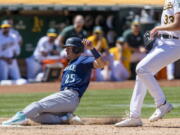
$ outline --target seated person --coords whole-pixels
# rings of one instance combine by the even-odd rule
[[[108,44],[106,39],[103,35],[103,31],[101,27],[100,26],[96,26],[93,31],[93,35],[89,37],[88,36],[88,40],[90,40],[95,48],[99,51],[101,52],[104,51],[108,51]]]
[[[128,64],[128,61],[129,56],[128,54],[128,50],[127,52],[128,48],[124,45],[124,39],[123,37],[119,37],[116,41],[116,46],[114,47],[109,50],[110,54],[112,55],[114,59],[113,64],[112,72],[114,80],[119,81],[127,80],[130,74],[129,68],[130,60]]]
[[[46,59],[47,59],[48,56],[59,55],[59,51],[58,53],[57,48],[58,46],[55,45],[55,41],[57,37],[57,34],[55,29],[50,28],[47,32],[47,35],[42,37],[38,42],[38,43],[34,52],[32,56],[31,57],[26,59],[27,69],[27,78],[29,79],[33,79],[31,80],[35,79],[38,73],[42,72],[42,61]]]
[[[141,27],[139,22],[134,21],[133,23],[132,21],[131,27],[131,31],[126,35],[125,40],[125,46],[128,46],[130,48],[131,60],[130,58],[131,64],[131,79],[135,79],[136,74],[135,71],[136,66],[139,61],[143,59],[146,55],[146,49],[144,47],[144,43],[143,36],[141,32]]]

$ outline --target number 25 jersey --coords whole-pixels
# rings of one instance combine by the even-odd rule
[[[91,75],[91,72],[93,68],[94,57],[86,56],[81,56],[76,59],[70,62],[68,66],[64,69],[62,77],[61,88],[62,91],[66,89],[70,89],[74,90],[78,92],[80,97],[83,95],[89,84]]]

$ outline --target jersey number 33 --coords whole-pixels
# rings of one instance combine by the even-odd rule
[[[170,16],[166,15],[164,17],[164,24],[169,24],[174,22],[174,16]]]

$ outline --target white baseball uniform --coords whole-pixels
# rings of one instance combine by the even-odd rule
[[[36,75],[42,71],[42,68],[41,61],[45,59],[49,56],[51,55],[49,53],[47,57],[46,55],[46,57],[42,55],[42,52],[50,53],[53,49],[53,47],[54,43],[50,43],[49,41],[49,37],[47,36],[45,36],[43,37],[39,40],[35,50],[33,54],[33,56],[30,56],[32,57],[26,59],[27,67],[27,75],[28,79],[35,79]]]
[[[143,104],[144,98],[146,94],[147,88],[154,99],[155,103],[157,107],[161,105],[165,102],[166,98],[162,90],[154,77],[155,74],[161,69],[169,64],[174,62],[180,58],[179,51],[180,53],[180,31],[162,31],[159,33],[164,34],[168,34],[168,35],[176,37],[176,39],[171,37],[167,38],[163,38],[163,37],[157,39],[155,43],[155,46],[151,51],[144,59],[140,61],[136,68],[137,75],[136,80],[136,82],[131,101],[130,106],[130,116],[136,118],[140,117],[141,113],[141,109]],[[164,25],[172,23],[174,20],[174,15],[178,13],[180,13],[180,1],[178,0],[166,0],[165,2],[164,9],[162,15],[162,17],[161,24]]]
[[[12,77],[10,78],[14,80],[20,79],[20,74],[18,65],[16,59],[13,59],[11,64],[9,64],[5,61],[0,59],[0,80],[8,80],[8,76]],[[10,34],[7,36],[6,36],[1,33],[0,36],[0,56],[3,57],[9,58],[13,58],[15,52],[14,49],[14,45],[15,47],[17,43],[16,41]]]
[[[17,42],[16,45],[13,46],[16,56],[20,55],[21,50],[19,42],[20,43],[22,40],[22,38],[19,32],[16,30],[12,28],[10,28],[9,31],[9,33],[16,41]],[[2,30],[0,30],[1,35],[2,34]]]
[[[104,57],[104,59],[106,59],[109,63],[109,64],[108,68],[100,69],[96,69],[96,80],[99,81],[122,81],[127,80],[129,76],[129,72],[128,71],[124,66],[121,61],[115,60],[113,59],[113,55],[111,54],[109,55]]]
[[[10,28],[10,36],[11,34],[13,38],[14,36],[14,38],[17,42],[17,43],[14,47],[15,52],[17,56],[20,55],[21,50],[20,46],[22,46],[18,43],[22,42],[22,38],[19,32],[16,30],[12,28]]]

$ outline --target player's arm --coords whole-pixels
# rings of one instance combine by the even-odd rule
[[[106,61],[105,62],[101,56],[95,60],[93,64],[93,67],[96,68],[104,68],[104,66],[108,64]]]
[[[83,43],[86,48],[87,49],[91,50],[92,53],[96,60],[94,61],[93,66],[95,68],[103,68],[106,64],[107,66],[107,62],[103,60],[103,59],[98,51],[95,49],[90,41],[86,39],[85,39],[82,41]]]
[[[45,38],[42,38],[38,41],[37,46],[38,50],[41,55],[45,57],[49,55],[48,54],[46,47],[44,45],[46,42],[47,41],[43,39]]]
[[[155,37],[153,36],[159,31],[179,31],[180,29],[180,12],[179,12],[174,15],[174,19],[173,23],[161,26],[158,26],[153,29],[152,29],[150,33],[151,37]]]

